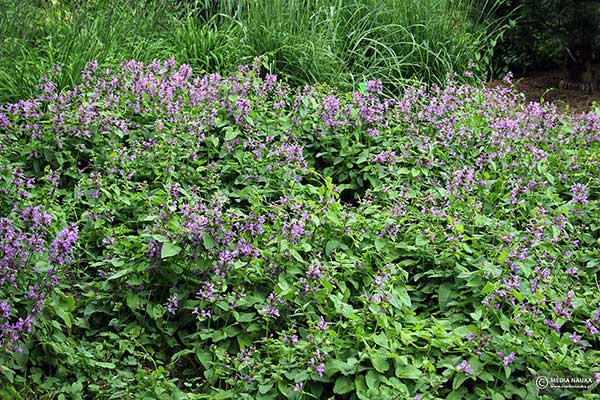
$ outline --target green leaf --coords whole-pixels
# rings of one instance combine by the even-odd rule
[[[214,248],[215,242],[213,238],[208,234],[207,233],[203,233],[202,238],[205,249],[210,250]]]
[[[460,373],[462,374],[457,374],[454,376],[453,383],[453,390],[455,390],[459,388],[464,382],[464,381],[468,379],[468,375],[464,374]]]
[[[237,137],[239,133],[240,133],[238,129],[230,126],[225,129],[225,141],[229,141],[232,140]]]
[[[128,306],[132,311],[136,311],[137,310],[140,303],[140,297],[136,294],[132,292],[128,292],[126,302]]]
[[[240,334],[242,330],[237,326],[233,325],[226,328],[225,327],[224,333],[225,333],[227,337],[234,337]]]
[[[389,369],[389,364],[387,360],[387,356],[383,355],[381,351],[378,351],[371,354],[370,357],[372,363],[374,368],[379,372],[384,373]]]
[[[367,397],[367,387],[365,383],[365,377],[364,375],[361,375],[357,376],[354,382],[356,387],[356,393],[357,397],[361,400],[365,400],[370,398]]]
[[[369,370],[366,375],[365,377],[365,381],[368,388],[372,390],[376,389],[379,385],[380,381],[380,376],[377,372],[373,370]]]
[[[438,292],[438,297],[439,305],[444,308],[445,308],[450,299],[453,297],[452,285],[448,284],[442,284],[439,289]]]
[[[334,374],[339,371],[342,375],[350,375],[356,373],[356,365],[358,364],[358,360],[352,357],[345,361],[337,359],[330,359],[326,364],[326,371],[330,374]]]
[[[343,394],[348,393],[355,389],[355,385],[353,380],[350,377],[346,376],[339,376],[341,377],[337,378],[334,386],[333,391],[336,394]]]
[[[212,353],[199,350],[196,351],[196,356],[197,360],[201,363],[205,370],[208,370],[212,364],[213,360],[213,356]]]
[[[482,315],[482,309],[479,309],[474,312],[469,314],[475,321],[479,321]]]
[[[161,253],[161,259],[172,257],[178,254],[182,250],[181,247],[180,247],[169,242],[164,242],[162,246]]]
[[[148,304],[146,308],[146,310],[149,316],[156,320],[161,318],[164,314],[165,310],[163,306],[159,304]]]
[[[251,322],[256,316],[257,315],[253,312],[249,312],[243,313],[233,312],[234,318],[235,316],[236,321],[241,322]]]
[[[61,318],[67,327],[67,328],[71,328],[72,326],[72,315],[70,311],[65,307],[64,306],[64,302],[63,304],[62,302],[55,305],[54,310],[57,316]]]
[[[406,288],[407,287],[399,286],[393,289],[393,295],[391,303],[392,305],[399,309],[403,307],[410,308],[412,304],[410,296]]]
[[[240,349],[245,349],[252,345],[254,343],[254,339],[251,336],[247,335],[238,335],[236,338]]]
[[[122,269],[115,273],[110,276],[107,280],[114,280],[119,278],[127,274],[132,271],[132,268],[124,268],[126,269]]]
[[[423,236],[421,235],[417,235],[415,239],[415,245],[418,247],[426,247],[429,242],[429,240]]]
[[[268,392],[272,389],[274,385],[272,381],[268,383],[263,385],[259,385],[258,390],[258,391],[260,394],[264,394]]]
[[[114,363],[110,362],[100,362],[96,361],[95,363],[94,361],[94,365],[101,368],[111,369],[115,369],[116,367],[116,365]]]
[[[400,366],[396,366],[395,373],[396,377],[403,379],[407,379],[416,380],[420,379],[422,374],[420,370],[414,366],[409,364],[408,365]]]
[[[14,382],[14,371],[7,367],[2,365],[0,365],[0,371],[7,379],[11,384]]]
[[[341,249],[346,250],[348,247],[344,244],[339,241],[334,239],[330,239],[327,243],[326,246],[325,251],[327,255],[330,255],[333,250],[336,249]]]
[[[375,241],[375,247],[378,252],[382,250],[385,246],[387,242],[387,240],[381,237],[378,237]]]

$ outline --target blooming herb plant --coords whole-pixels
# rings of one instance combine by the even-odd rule
[[[444,88],[407,88],[400,98],[386,98],[379,81],[368,81],[355,93],[341,94],[327,87],[290,88],[271,74],[261,74],[259,65],[239,68],[236,74],[194,76],[190,67],[169,61],[146,64],[129,60],[117,70],[99,70],[94,62],[88,63],[79,86],[58,93],[51,76],[42,82],[40,96],[0,106],[0,210],[0,329],[0,394],[22,399],[39,392],[62,398],[218,398],[223,399],[536,398],[535,374],[550,371],[584,375],[598,372],[600,313],[598,274],[600,258],[600,115],[593,112],[574,116],[559,114],[551,104],[527,103],[509,88],[484,89],[448,81]]]

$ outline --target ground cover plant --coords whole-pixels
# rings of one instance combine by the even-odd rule
[[[453,75],[443,88],[407,88],[399,98],[386,97],[380,80],[365,81],[355,92],[343,93],[324,85],[295,88],[260,70],[260,62],[227,75],[195,75],[190,67],[170,61],[127,61],[113,71],[88,62],[79,85],[60,92],[51,75],[42,81],[39,96],[0,105],[0,294],[0,398],[303,399],[320,398],[374,399],[385,398],[539,398],[534,377],[545,374],[569,374],[592,378],[592,387],[578,396],[591,398],[597,394],[600,315],[598,277],[600,240],[599,169],[600,116],[594,112],[571,116],[558,114],[552,105],[525,102],[509,88],[484,89],[456,83]],[[541,394],[572,396],[571,392]]]

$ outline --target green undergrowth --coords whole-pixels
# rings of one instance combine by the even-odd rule
[[[600,241],[599,166],[600,118],[597,112],[565,117],[550,105],[527,103],[509,88],[484,89],[456,83],[457,75],[440,88],[409,87],[396,98],[384,96],[380,80],[362,81],[355,92],[340,92],[324,85],[296,89],[256,66],[239,68],[233,75],[194,75],[190,67],[170,61],[146,63],[131,60],[110,71],[93,62],[84,67],[81,84],[60,92],[52,76],[42,81],[39,97],[0,105],[0,319],[0,397],[15,399],[279,399],[393,399],[477,399],[592,398],[597,395],[600,312],[597,281]],[[537,378],[578,376],[591,380],[588,390],[541,391],[535,384]]]

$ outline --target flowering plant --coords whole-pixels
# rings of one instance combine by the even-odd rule
[[[0,106],[0,143],[6,185],[2,231],[26,241],[48,225],[54,213],[71,222],[49,243],[37,240],[29,246],[49,265],[60,267],[67,280],[49,287],[59,296],[25,346],[29,357],[8,360],[4,372],[15,388],[26,383],[13,372],[32,367],[39,386],[77,395],[200,398],[204,395],[241,398],[453,398],[515,396],[523,398],[536,391],[532,373],[541,369],[591,373],[598,351],[599,308],[596,277],[598,271],[600,118],[598,114],[560,115],[553,106],[525,102],[509,88],[484,89],[447,83],[446,88],[407,88],[401,98],[384,98],[380,82],[370,81],[354,93],[340,94],[326,87],[290,88],[273,75],[260,73],[259,65],[240,68],[235,74],[194,77],[190,67],[170,61],[147,64],[129,61],[116,71],[98,71],[95,63],[88,63],[81,85],[59,94],[48,78],[39,97]],[[3,285],[1,292],[36,302],[41,295],[26,297],[27,281],[16,276],[17,286]],[[86,351],[76,353],[48,337],[57,337]],[[80,366],[76,373],[66,367],[66,355]],[[55,377],[66,385],[42,383],[42,376]],[[35,339],[48,345],[34,349]],[[12,254],[6,244],[0,255]]]

